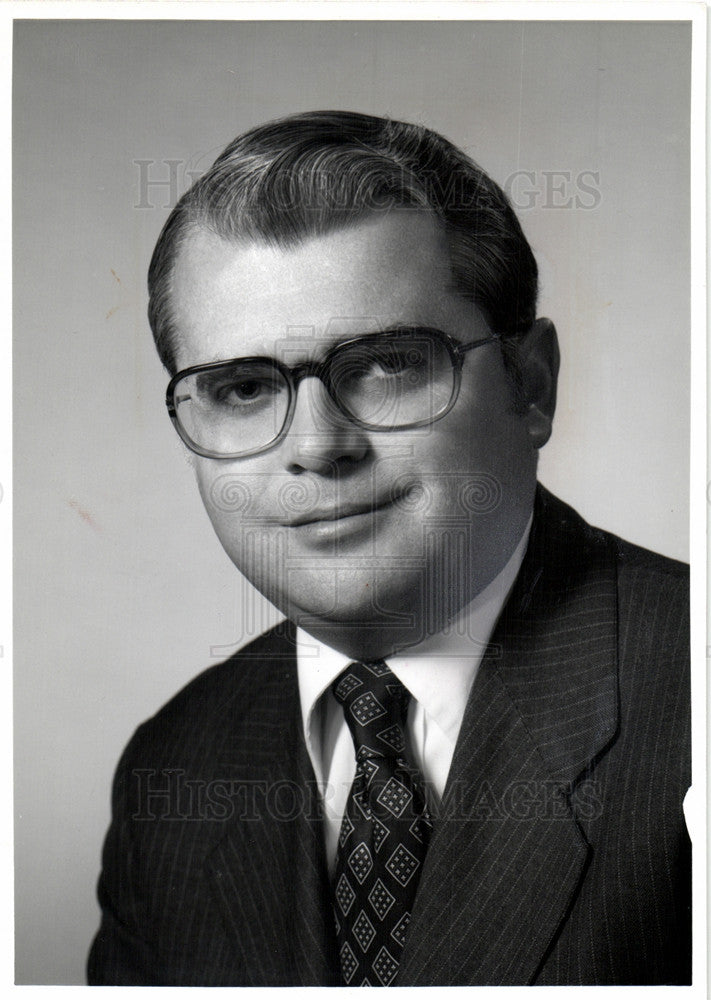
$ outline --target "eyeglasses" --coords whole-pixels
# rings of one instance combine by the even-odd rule
[[[460,388],[464,353],[499,339],[495,334],[463,345],[437,328],[400,327],[384,332],[366,335],[337,343],[321,361],[307,362],[290,367],[271,357],[245,357],[193,366],[180,371],[170,380],[166,395],[167,410],[180,437],[193,452],[208,458],[241,458],[257,454],[276,446],[287,434],[294,415],[298,386],[305,378],[314,377],[322,382],[334,407],[354,425],[372,431],[402,430],[426,426],[445,416],[454,407]]]

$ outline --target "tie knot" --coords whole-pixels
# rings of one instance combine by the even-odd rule
[[[378,756],[401,755],[404,748],[404,737],[403,730],[410,693],[382,660],[367,663],[355,662],[350,664],[334,682],[332,688],[335,698],[343,706],[345,718],[352,734],[357,754],[362,748],[370,754]]]

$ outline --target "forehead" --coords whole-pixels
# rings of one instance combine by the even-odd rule
[[[371,216],[352,226],[307,239],[288,249],[261,242],[228,242],[207,229],[198,229],[188,237],[177,259],[172,281],[172,304],[176,330],[179,367],[248,354],[279,355],[288,344],[318,342],[330,345],[343,338],[401,323],[435,326],[456,335],[459,328],[477,318],[477,309],[453,290],[445,235],[438,221],[428,213],[395,211],[382,216]]]

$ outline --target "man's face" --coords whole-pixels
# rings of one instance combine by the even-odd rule
[[[286,437],[267,452],[234,461],[194,457],[199,489],[215,530],[230,558],[259,591],[293,620],[349,656],[382,656],[438,630],[500,572],[520,539],[532,507],[537,453],[525,416],[515,409],[498,342],[465,353],[459,398],[449,414],[425,428],[389,431],[361,430],[335,409],[319,379],[309,377],[300,383],[293,422]],[[399,325],[437,328],[464,344],[491,334],[483,315],[453,289],[444,232],[428,213],[398,211],[376,216],[286,249],[255,242],[228,243],[206,230],[195,231],[182,250],[175,268],[173,297],[179,367],[246,356],[269,356],[291,365],[321,358],[339,341]]]

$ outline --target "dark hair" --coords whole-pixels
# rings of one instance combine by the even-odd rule
[[[285,247],[296,245],[301,239],[351,224],[367,214],[404,206],[433,212],[445,226],[455,289],[482,309],[493,330],[504,338],[506,367],[515,372],[515,341],[535,320],[537,288],[537,264],[505,193],[473,161],[442,136],[422,126],[352,112],[314,111],[283,118],[257,127],[236,138],[174,207],[159,237],[149,269],[149,320],[162,363],[175,374],[175,334],[170,298],[173,267],[181,245],[195,227],[206,227],[225,239],[251,238]]]

